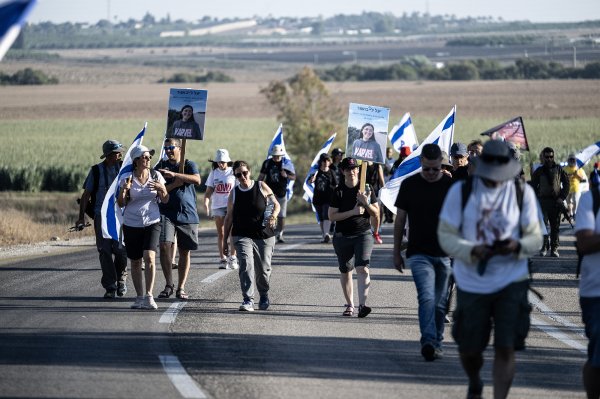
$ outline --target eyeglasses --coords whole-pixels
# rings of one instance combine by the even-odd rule
[[[511,157],[507,156],[495,155],[485,154],[481,154],[480,157],[484,163],[494,163],[505,164],[509,162]]]
[[[165,146],[162,148],[166,151],[170,151],[168,150],[172,151],[179,146],[169,145],[171,146]]]
[[[442,169],[441,168],[425,167],[424,167],[421,169],[425,172],[433,171],[434,172],[438,172]]]
[[[249,171],[245,170],[246,171],[239,172],[234,174],[235,177],[238,178],[242,177],[242,174],[245,178],[246,176],[247,178]]]

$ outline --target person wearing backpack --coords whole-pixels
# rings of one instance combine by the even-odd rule
[[[588,349],[588,357],[583,367],[583,382],[588,398],[600,398],[600,266],[600,189],[599,185],[593,185],[590,190],[582,195],[576,217],[575,235],[578,252],[582,256],[581,263],[581,275],[579,287],[581,312],[586,334],[589,340]]]
[[[552,257],[559,257],[559,231],[563,205],[569,193],[569,178],[560,165],[554,162],[554,150],[548,146],[542,150],[541,159],[543,164],[533,172],[532,177],[531,184],[539,200],[545,222],[550,225],[550,236],[544,236],[543,245],[539,252],[539,256],[545,256],[549,249]]]
[[[488,344],[493,327],[494,341],[493,389],[495,398],[505,398],[508,394],[514,376],[515,364],[515,350],[523,350],[530,323],[530,307],[527,296],[529,285],[528,258],[537,252],[542,241],[537,203],[533,189],[517,177],[522,169],[520,163],[511,156],[509,148],[503,141],[491,140],[484,144],[481,156],[475,159],[473,175],[463,182],[454,184],[445,198],[439,218],[438,241],[442,249],[455,260],[453,271],[457,289],[457,306],[453,315],[454,321],[452,335],[457,344],[462,366],[469,380],[468,398],[480,398],[484,387],[480,375],[483,364],[483,353]],[[463,189],[470,181],[471,189],[463,207]]]
[[[102,272],[101,283],[105,291],[104,299],[113,299],[117,296],[121,297],[125,295],[127,291],[126,281],[127,277],[127,258],[125,249],[121,248],[118,241],[111,239],[107,239],[102,236],[101,219],[101,210],[103,201],[110,186],[118,174],[121,166],[122,155],[125,150],[122,144],[115,140],[107,140],[102,147],[103,154],[101,156],[102,162],[91,167],[83,186],[84,191],[79,202],[79,216],[75,226],[83,226],[85,222],[85,214],[94,219],[94,227],[97,247]]]

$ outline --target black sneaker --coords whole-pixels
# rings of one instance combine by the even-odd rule
[[[370,313],[372,309],[369,307],[365,305],[359,305],[358,318],[362,318],[366,317]]]
[[[444,355],[444,352],[442,348],[435,348],[434,353],[434,359],[438,360],[439,359],[443,359]]]
[[[107,290],[104,295],[104,299],[115,299],[116,295],[116,290]]]
[[[435,360],[435,349],[433,345],[428,343],[427,343],[422,346],[421,351],[422,356],[424,357],[426,361],[431,361]]]
[[[269,308],[270,304],[270,302],[268,296],[265,295],[260,297],[259,305],[258,306],[259,310],[266,310]]]
[[[117,296],[122,297],[127,293],[127,286],[125,282],[120,282],[118,283],[117,292]]]

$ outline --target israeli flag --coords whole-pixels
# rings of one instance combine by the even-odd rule
[[[455,120],[456,104],[444,119],[419,146],[416,150],[411,153],[400,165],[390,179],[380,191],[380,200],[385,206],[395,214],[396,212],[395,202],[401,182],[408,177],[420,172],[421,171],[420,158],[422,147],[426,144],[433,143],[438,145],[441,149],[449,154],[453,140]]]
[[[312,204],[312,200],[314,192],[314,184],[309,181],[309,178],[317,172],[318,168],[318,162],[322,154],[328,154],[331,147],[335,139],[337,133],[333,133],[333,134],[323,145],[312,161],[311,166],[304,181],[303,187],[304,191],[303,199]]]
[[[116,200],[123,181],[132,175],[133,171],[133,165],[131,156],[131,152],[134,147],[142,144],[147,125],[147,121],[141,131],[140,131],[129,148],[125,156],[117,177],[112,183],[104,199],[101,210],[102,234],[104,238],[116,240],[121,242],[121,228],[123,217],[124,208],[119,207]]]
[[[26,18],[35,4],[36,4],[36,0],[16,0],[12,1],[4,2],[0,5],[0,60],[2,60],[4,56],[18,36],[24,23]]]
[[[286,150],[283,137],[283,131],[282,124],[280,124],[277,130],[269,147],[268,151],[267,158],[272,158],[271,153],[272,150],[275,145],[279,145],[283,148],[284,153],[282,161],[284,168],[295,174],[295,169],[293,163]],[[286,195],[286,199],[289,201],[293,195],[293,189],[295,180],[288,180]]]
[[[392,145],[396,152],[400,153],[401,147],[409,147],[411,152],[415,150],[419,145],[414,127],[411,118],[410,113],[405,113],[400,122],[392,128],[388,135],[390,141]]]
[[[600,154],[600,141],[599,141],[587,147],[578,153],[576,155],[578,169],[582,167],[586,164],[596,155]]]

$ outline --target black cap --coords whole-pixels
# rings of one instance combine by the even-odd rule
[[[341,169],[346,170],[356,168],[360,167],[356,159],[349,157],[347,157],[342,160],[340,164]]]
[[[334,156],[338,155],[342,155],[346,153],[340,148],[336,148],[332,151],[332,155]]]

